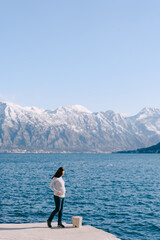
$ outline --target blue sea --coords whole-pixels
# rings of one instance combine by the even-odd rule
[[[83,216],[83,225],[90,225],[111,233],[123,240],[156,240],[160,239],[160,155],[156,154],[0,154],[0,179],[1,177],[0,192],[1,196],[0,201],[0,223],[18,223],[41,222],[45,222],[54,208],[53,192],[49,188],[51,178],[59,167],[63,166],[66,170],[63,178],[66,184],[66,195],[64,205],[63,218],[63,222],[72,223],[72,216],[78,215]],[[57,216],[52,220],[57,222]]]

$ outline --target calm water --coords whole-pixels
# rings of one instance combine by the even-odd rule
[[[66,183],[66,195],[64,207],[63,222],[72,223],[71,216],[79,215],[83,217],[83,224],[91,225],[111,233],[124,240],[156,240],[160,239],[160,155],[156,154],[137,154],[133,155],[117,154],[0,154],[0,175],[1,179],[0,190],[1,195],[0,204],[0,223],[14,223],[43,222],[47,219],[54,207],[53,193],[49,188],[52,175],[62,165],[66,170],[65,174],[63,177]],[[53,221],[57,221],[57,215]]]

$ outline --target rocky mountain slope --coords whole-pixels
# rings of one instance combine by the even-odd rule
[[[76,105],[75,106],[61,107],[55,110],[45,110],[34,107],[22,107],[15,104],[4,102],[0,102],[0,152],[111,152],[141,148],[150,146],[160,141],[160,109],[152,108],[143,108],[137,115],[130,117],[112,111],[100,112],[92,112],[82,106]]]

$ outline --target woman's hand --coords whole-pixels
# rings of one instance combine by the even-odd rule
[[[62,195],[64,194],[60,191],[56,192],[60,195]]]

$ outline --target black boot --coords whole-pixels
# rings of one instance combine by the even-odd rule
[[[62,228],[66,228],[65,227],[62,223],[58,223],[58,227]]]
[[[50,228],[52,228],[51,222],[48,218],[47,222],[47,226]]]

